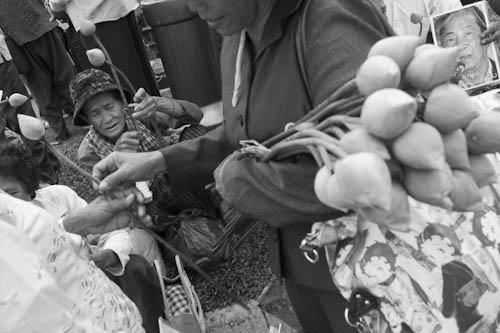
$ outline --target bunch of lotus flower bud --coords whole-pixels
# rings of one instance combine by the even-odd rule
[[[372,47],[366,60],[360,68],[355,80],[356,86],[363,97],[358,118],[337,114],[318,121],[318,115],[308,116],[307,120],[295,125],[291,134],[265,152],[264,160],[284,158],[294,154],[308,152],[313,156],[320,167],[314,182],[314,189],[318,199],[326,205],[341,211],[353,210],[366,220],[394,229],[405,230],[410,222],[408,196],[425,203],[456,211],[481,211],[483,207],[480,189],[496,181],[495,170],[486,154],[500,152],[500,113],[490,112],[480,113],[476,105],[464,90],[450,83],[458,62],[458,48],[442,48],[432,45],[418,45],[418,37],[408,36],[396,36],[381,40]],[[347,105],[358,105],[354,97],[343,102],[333,101],[324,109],[341,109]]]

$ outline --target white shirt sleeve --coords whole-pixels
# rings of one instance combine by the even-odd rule
[[[127,264],[130,259],[130,255],[132,251],[132,243],[129,234],[129,228],[115,231],[101,235],[97,246],[97,250],[112,250],[118,257],[121,263],[120,267],[116,267],[112,269],[108,269],[109,272],[114,275],[117,276],[123,275],[125,268]]]

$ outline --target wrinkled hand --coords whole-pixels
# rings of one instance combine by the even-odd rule
[[[500,40],[500,23],[498,22],[491,22],[490,27],[485,30],[480,36],[481,40],[481,44],[485,45],[491,43],[491,42],[495,42]]]
[[[132,116],[136,119],[141,120],[146,120],[154,117],[158,107],[157,99],[155,97],[151,96],[142,88],[140,88],[135,95],[133,99],[134,99],[135,104],[130,105],[135,107],[134,108]]]
[[[121,263],[116,253],[109,249],[107,249],[94,253],[89,256],[92,261],[102,270],[111,269],[119,267]]]
[[[143,137],[141,133],[136,131],[129,131],[131,132],[126,132],[122,134],[118,140],[116,142],[114,147],[114,151],[119,152],[138,152],[139,150],[141,141]]]
[[[93,176],[101,181],[99,185],[98,190],[102,193],[126,184],[130,184],[134,182],[148,180],[165,171],[165,162],[160,151],[152,151],[154,152],[136,153],[124,153],[114,152],[96,164],[93,169]]]
[[[134,187],[130,187],[126,189],[117,190],[98,197],[87,206],[67,216],[64,220],[64,225],[67,231],[84,236],[88,234],[103,234],[111,231],[128,227],[136,227],[144,224],[149,227],[151,220],[146,211],[141,193]]]

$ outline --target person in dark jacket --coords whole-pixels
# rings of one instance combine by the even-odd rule
[[[225,36],[221,56],[224,117],[223,125],[201,137],[146,154],[113,153],[94,167],[94,175],[102,180],[101,190],[115,186],[124,181],[148,178],[161,173],[167,173],[172,191],[188,190],[212,179],[215,168],[238,147],[241,140],[253,139],[261,142],[282,131],[287,123],[298,120],[355,75],[372,45],[380,39],[393,33],[383,16],[368,0],[186,0],[189,7],[219,33]],[[237,210],[263,220],[270,226],[269,251],[271,266],[278,278],[283,279],[297,316],[305,332],[353,332],[344,319],[345,301],[333,284],[324,256],[314,265],[305,260],[299,248],[300,240],[310,231],[312,222],[335,218],[344,214],[320,204],[313,192],[313,181],[317,168],[309,155],[277,163],[261,163],[249,158],[226,160],[221,179],[227,191],[224,196]],[[304,43],[303,48],[297,48],[298,27],[303,21],[305,28],[301,39]]]

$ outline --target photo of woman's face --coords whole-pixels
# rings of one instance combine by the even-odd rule
[[[480,40],[481,29],[473,16],[469,12],[451,17],[448,21],[443,30],[443,33],[440,41],[443,47],[460,46],[459,61],[464,64],[466,71],[480,70],[485,64],[488,64],[487,45],[481,45]]]

